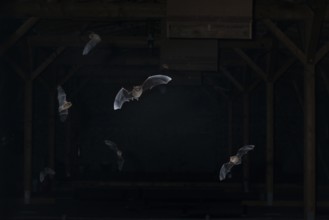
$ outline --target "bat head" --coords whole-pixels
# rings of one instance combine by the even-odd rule
[[[142,86],[133,86],[132,92],[132,96],[135,98],[139,98],[142,94],[143,90]]]
[[[230,162],[234,164],[238,164],[240,162],[240,158],[236,156],[231,156],[230,158]]]

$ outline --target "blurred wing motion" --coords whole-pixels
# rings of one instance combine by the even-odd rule
[[[133,97],[131,92],[130,92],[124,88],[121,88],[117,94],[114,101],[114,110],[121,109],[121,108],[124,103],[134,99],[134,97]]]
[[[104,141],[106,145],[110,147],[111,150],[115,151],[119,150],[118,149],[117,145],[113,142],[109,140],[106,140]]]
[[[72,105],[72,103],[67,101],[66,100],[66,96],[65,92],[61,86],[59,86],[57,87],[58,95],[59,108],[58,108],[60,120],[63,122],[67,119],[68,114],[68,110]]]
[[[233,163],[229,162],[224,164],[223,164],[220,170],[219,178],[220,180],[221,181],[225,179],[227,174],[229,173],[234,165]]]
[[[99,35],[94,33],[91,33],[89,36],[90,40],[89,41],[85,46],[82,54],[85,55],[87,55],[100,41],[101,43],[101,39]]]
[[[247,145],[242,147],[238,150],[238,151],[236,155],[237,156],[241,159],[242,157],[243,156],[249,152],[249,151],[254,149],[255,146],[253,145]]]
[[[44,170],[40,172],[39,179],[40,177],[40,182],[43,182],[48,175],[52,177],[55,175],[55,171],[52,169],[47,167],[45,168],[44,169]]]
[[[124,160],[122,156],[118,156],[117,165],[118,163],[118,170],[121,171],[123,167],[124,163]]]
[[[134,99],[138,100],[139,98],[145,90],[149,90],[158,85],[165,84],[167,84],[172,79],[168,76],[162,75],[154,75],[147,78],[142,85],[136,86],[135,85],[131,91],[129,91],[123,88],[118,92],[115,98],[114,105],[114,110],[121,109],[121,108],[124,103]]]
[[[253,145],[247,145],[242,147],[238,150],[238,151],[236,155],[230,157],[230,161],[222,165],[219,176],[220,181],[224,180],[225,179],[227,174],[231,171],[232,167],[233,167],[236,165],[237,165],[241,164],[242,158],[248,151],[253,150],[255,146]]]
[[[118,170],[121,171],[124,163],[124,159],[122,155],[122,151],[120,150],[119,149],[115,143],[109,140],[105,140],[105,144],[110,147],[110,149],[114,151],[115,152],[117,156],[117,160]]]
[[[143,87],[143,91],[150,89],[158,85],[165,84],[166,84],[172,80],[171,77],[164,75],[154,75],[149,77],[144,81],[144,82],[142,86]]]

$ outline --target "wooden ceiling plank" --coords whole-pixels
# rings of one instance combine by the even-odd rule
[[[2,55],[12,46],[36,23],[36,22],[40,19],[36,17],[33,17],[29,18],[13,33],[5,42],[0,45],[0,55]]]

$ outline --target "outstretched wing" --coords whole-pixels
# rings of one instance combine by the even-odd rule
[[[93,34],[91,39],[89,41],[85,46],[82,54],[85,55],[87,55],[101,40],[100,36],[96,34]]]
[[[123,88],[121,88],[117,94],[114,101],[114,110],[121,109],[121,108],[124,103],[129,101],[133,99],[133,97],[131,93],[125,89]]]
[[[238,151],[236,155],[237,156],[241,158],[242,156],[248,153],[248,151],[253,150],[255,146],[253,145],[246,145],[242,147],[238,150]]]
[[[233,163],[227,162],[229,163],[224,163],[221,168],[220,170],[219,177],[220,181],[224,180],[226,177],[226,176],[231,170],[234,165]]]
[[[65,103],[66,99],[66,95],[65,92],[61,86],[59,86],[57,87],[58,95],[58,100],[59,106],[61,106]]]
[[[143,87],[143,91],[150,89],[151,89],[155,86],[162,84],[167,84],[170,80],[171,82],[171,77],[164,75],[154,75],[149,77],[144,81],[144,82],[142,86]]]

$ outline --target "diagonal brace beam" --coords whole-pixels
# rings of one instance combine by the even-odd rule
[[[61,47],[59,48],[46,59],[43,63],[39,65],[37,69],[33,71],[32,75],[32,79],[34,79],[48,67],[58,56],[59,55],[65,50],[65,47]]]
[[[31,28],[31,27],[40,19],[36,17],[32,17],[28,19],[16,30],[16,32],[11,35],[5,42],[0,45],[0,55],[2,55],[12,46]]]
[[[269,19],[264,19],[263,22],[276,37],[294,54],[304,65],[306,62],[306,57],[303,51],[300,50],[285,34]]]
[[[234,50],[249,66],[264,80],[266,80],[266,74],[256,63],[252,61],[248,55],[239,48],[234,48]]]
[[[227,69],[223,67],[219,67],[222,73],[230,80],[231,80],[231,82],[239,89],[237,90],[243,91],[244,89],[242,85],[231,75]]]

